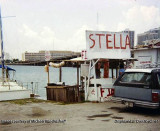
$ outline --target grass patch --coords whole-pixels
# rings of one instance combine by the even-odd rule
[[[30,99],[22,99],[14,100],[4,101],[2,102],[7,102],[15,104],[24,105],[28,103],[39,103],[46,102],[46,100],[37,99],[33,98],[28,98]]]
[[[19,99],[15,100],[1,101],[2,102],[8,102],[14,104],[24,105],[28,103],[43,103],[41,102],[46,103],[53,103],[59,105],[65,105],[74,104],[78,104],[87,102],[88,101],[74,102],[58,102],[49,100],[45,100],[33,98],[30,98],[26,99]]]
[[[59,105],[64,105],[75,104],[79,104],[84,103],[86,102],[55,102]]]

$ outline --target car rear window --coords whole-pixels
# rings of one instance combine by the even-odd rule
[[[158,73],[157,76],[158,84],[160,88],[160,73]]]
[[[119,81],[120,83],[135,84],[149,85],[151,80],[151,74],[149,73],[145,73],[141,72],[143,73],[139,72],[128,72],[124,73],[124,74]]]

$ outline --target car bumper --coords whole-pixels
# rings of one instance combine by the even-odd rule
[[[125,104],[128,106],[132,105],[135,106],[149,108],[154,109],[158,109],[159,107],[159,103],[158,102],[156,103],[144,101],[142,101],[130,99],[118,97],[112,97],[112,101],[115,102],[122,103],[120,104]],[[126,104],[127,102],[129,104]]]

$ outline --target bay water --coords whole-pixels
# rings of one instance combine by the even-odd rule
[[[30,66],[14,65],[10,65],[8,66],[16,70],[15,74],[14,76],[11,70],[10,74],[10,78],[16,80],[19,84],[19,82],[23,83],[23,86],[27,86],[28,88],[32,90],[32,84],[31,84],[33,81],[33,88],[35,88],[35,83],[38,83],[38,88],[36,93],[39,95],[40,95],[40,99],[46,99],[46,88],[48,81],[48,76],[47,72],[45,72],[44,66]],[[73,67],[62,67],[62,82],[65,82],[65,85],[76,85],[77,83],[77,68]],[[49,67],[49,73],[50,83],[57,83],[59,80],[59,68],[57,68]],[[109,71],[109,77],[111,77],[111,68]],[[114,68],[114,76],[116,76],[116,71]],[[103,70],[101,68],[101,74],[103,74]]]
[[[48,76],[46,71],[45,73],[44,66],[27,66],[13,65],[8,66],[16,70],[14,77],[14,79],[18,81],[16,82],[20,82],[24,83],[24,87],[27,83],[30,89],[32,89],[32,85],[31,82],[33,82],[33,88],[35,87],[34,83],[38,82],[38,96],[39,94],[41,99],[46,99],[46,88],[48,81]],[[77,81],[77,68],[69,67],[62,67],[62,82],[65,82],[65,85],[75,85]],[[49,69],[50,83],[57,83],[59,80],[59,68],[55,68],[51,67]],[[10,72],[10,78],[12,78],[13,76],[12,72],[11,74]]]

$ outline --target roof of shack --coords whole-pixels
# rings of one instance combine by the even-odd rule
[[[68,59],[70,60],[65,60],[63,61],[72,62],[81,62],[90,61],[92,59],[83,59],[80,57],[76,57],[78,58]],[[127,60],[132,61],[130,60],[135,61],[136,61],[138,60],[134,58],[126,59],[109,59],[105,58],[107,59],[102,58],[99,59],[100,61],[103,60],[101,61],[105,60],[109,60],[110,62],[117,61],[129,61]]]

